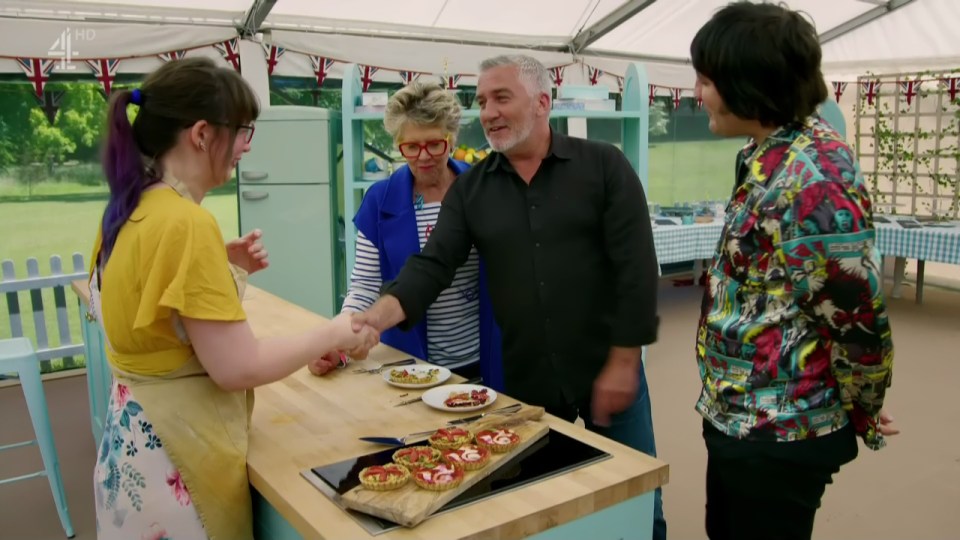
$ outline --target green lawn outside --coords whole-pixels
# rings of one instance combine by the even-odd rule
[[[26,260],[31,257],[38,258],[41,275],[48,275],[50,255],[61,255],[65,272],[72,272],[71,255],[80,252],[88,265],[93,240],[106,200],[107,193],[105,185],[92,183],[88,180],[76,181],[69,177],[53,182],[40,182],[28,187],[0,174],[0,260],[13,260],[18,277],[26,277]],[[687,201],[726,199],[732,189],[734,156],[741,143],[735,139],[706,142],[662,143],[650,148],[648,200],[665,206]],[[238,229],[237,198],[234,185],[228,185],[205,198],[203,205],[215,215],[221,227],[225,240],[236,238]],[[44,297],[47,329],[51,345],[60,345],[60,338],[57,328],[52,290],[45,290]],[[35,341],[35,332],[28,293],[20,293],[19,299],[25,335]],[[68,289],[67,300],[72,340],[81,341],[76,296]],[[6,298],[0,298],[0,339],[11,336]],[[53,370],[65,368],[60,361],[54,361]]]

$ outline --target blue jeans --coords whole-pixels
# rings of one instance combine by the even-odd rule
[[[656,458],[656,448],[652,417],[652,410],[645,371],[641,362],[639,386],[636,399],[626,410],[612,416],[609,428],[593,424],[590,412],[592,404],[588,401],[579,405],[577,411],[584,420],[587,429]],[[666,540],[667,528],[662,509],[662,490],[658,487],[655,491],[653,540]],[[564,411],[566,414],[549,411],[556,416],[572,421],[570,411]]]

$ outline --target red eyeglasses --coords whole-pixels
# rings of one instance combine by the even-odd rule
[[[429,156],[434,157],[439,157],[445,155],[448,150],[448,141],[444,139],[426,141],[425,143],[411,142],[405,142],[398,145],[399,150],[404,157],[414,159],[419,158],[422,152],[426,151]]]

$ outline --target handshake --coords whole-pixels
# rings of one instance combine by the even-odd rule
[[[329,343],[324,346],[330,350],[318,359],[311,361],[308,365],[310,372],[320,377],[338,367],[346,356],[356,359],[365,359],[371,349],[379,343],[380,334],[375,319],[367,312],[358,312],[353,314],[342,313],[336,316],[325,328],[328,332]]]

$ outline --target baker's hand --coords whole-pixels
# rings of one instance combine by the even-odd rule
[[[879,421],[877,425],[877,429],[879,433],[885,436],[893,436],[899,434],[900,430],[895,427],[893,418],[885,409],[881,409],[879,416]]]
[[[368,312],[356,312],[351,315],[351,325],[354,332],[360,333],[366,331],[371,331],[376,332],[377,322],[374,315]],[[352,359],[361,360],[365,359],[368,355],[370,350],[375,343],[368,347],[357,347],[347,351],[347,355]]]
[[[594,382],[592,404],[592,420],[595,425],[609,427],[612,415],[624,411],[635,401],[639,386],[639,352],[635,354],[629,349],[623,349],[613,348],[607,362]]]
[[[248,274],[252,274],[269,266],[268,254],[261,241],[262,233],[258,228],[237,239],[231,241],[226,244],[226,248],[229,262],[245,270]]]
[[[313,361],[308,364],[308,368],[311,373],[316,376],[322,376],[336,369],[341,364],[341,353],[337,351],[332,351]]]

